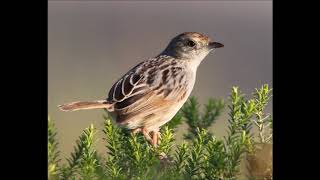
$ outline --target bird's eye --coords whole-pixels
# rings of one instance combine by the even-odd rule
[[[194,42],[190,40],[187,42],[187,45],[190,47],[194,47],[196,45],[195,42]]]

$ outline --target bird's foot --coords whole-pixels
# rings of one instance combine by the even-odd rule
[[[168,159],[167,155],[163,152],[162,151],[159,155],[159,159],[162,161],[164,161],[168,160]]]
[[[138,128],[131,131],[133,132],[131,133],[136,134],[142,131],[142,129],[140,128]]]

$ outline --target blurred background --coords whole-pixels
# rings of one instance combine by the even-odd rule
[[[136,64],[141,61],[154,56],[161,52],[172,38],[178,34],[188,31],[194,31],[201,32],[224,44],[225,48],[217,49],[215,53],[207,56],[198,69],[197,80],[192,94],[199,98],[200,103],[204,103],[210,97],[222,98],[227,101],[232,86],[240,86],[240,89],[250,97],[252,91],[266,82],[272,87],[272,1],[211,1],[195,2],[185,1],[165,2],[153,1],[149,2],[143,1],[122,1],[118,2],[110,1],[49,1],[48,6],[48,111],[58,130],[59,149],[63,158],[70,155],[76,140],[84,128],[88,127],[92,122],[99,130],[103,128],[103,110],[77,111],[72,113],[59,111],[57,105],[71,101],[104,99],[114,82]],[[228,114],[227,107],[224,112],[212,127],[212,131],[219,137],[225,136]],[[180,139],[185,131],[186,125],[181,125],[176,138]],[[103,153],[105,149],[101,139],[97,144],[99,150]],[[268,107],[267,112],[272,113],[272,100]],[[102,138],[102,131],[97,135]]]

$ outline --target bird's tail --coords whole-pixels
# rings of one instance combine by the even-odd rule
[[[89,109],[105,109],[103,108],[109,109],[111,105],[112,104],[107,103],[107,101],[105,100],[99,100],[95,101],[79,101],[65,104],[57,106],[63,111],[73,111]]]

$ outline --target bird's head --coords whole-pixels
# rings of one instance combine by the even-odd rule
[[[207,36],[200,33],[194,32],[187,32],[180,34],[172,39],[169,44],[166,48],[163,53],[164,54],[172,56],[176,58],[185,59],[201,59],[201,60],[206,57],[210,51],[214,50],[214,49],[223,47],[224,45],[218,42],[213,41],[212,39]]]

